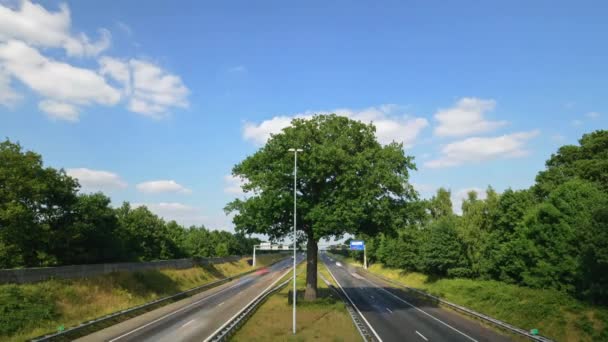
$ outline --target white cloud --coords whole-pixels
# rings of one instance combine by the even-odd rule
[[[63,48],[69,56],[81,56],[85,55],[92,56],[96,55],[108,48],[112,37],[107,29],[99,29],[100,38],[96,41],[91,41],[85,33],[73,34],[71,30],[71,17],[69,7],[65,4],[59,4],[59,11],[54,12],[48,11],[42,6],[26,0],[20,3],[21,7],[12,9],[5,5],[0,4],[0,41],[19,40],[33,46],[49,48]]]
[[[244,193],[241,187],[243,185],[247,182],[240,177],[236,177],[230,174],[224,176],[224,192],[229,194],[238,195],[243,195]]]
[[[533,131],[516,133],[495,137],[475,137],[469,138],[444,145],[441,150],[442,154],[440,158],[426,162],[425,166],[431,168],[438,168],[456,166],[466,163],[477,162],[502,158],[508,158],[521,157],[528,154],[525,145],[528,140],[538,135],[539,131],[535,130]]]
[[[99,170],[94,170],[86,168],[72,168],[66,170],[66,173],[72,177],[77,178],[83,191],[87,192],[102,191],[108,191],[126,188],[128,185],[118,174],[107,171]]]
[[[167,193],[165,192],[182,193],[187,194],[192,192],[191,190],[181,185],[173,180],[158,180],[154,181],[150,181],[137,184],[136,188],[140,191],[146,193]]]
[[[452,193],[451,199],[452,203],[453,211],[457,214],[462,215],[462,204],[464,200],[468,198],[468,193],[474,190],[477,194],[477,198],[482,200],[486,199],[487,195],[484,189],[474,187],[470,187],[468,188],[464,188]]]
[[[75,113],[71,115],[77,117],[76,105],[87,105],[93,103],[108,105],[115,105],[120,99],[120,92],[107,84],[104,78],[91,70],[75,67],[69,64],[52,60],[42,55],[35,49],[20,41],[13,40],[0,45],[0,64],[8,74],[18,79],[38,94],[56,103],[71,104]]]
[[[130,59],[129,65],[132,72],[133,88],[132,97],[128,107],[131,111],[153,117],[157,118],[165,116],[168,110],[173,107],[180,107],[184,108],[188,107],[187,97],[189,93],[188,89],[182,82],[180,77],[169,73],[152,63],[136,59]]]
[[[440,109],[434,116],[438,123],[434,131],[435,135],[440,136],[464,136],[477,133],[489,132],[507,124],[507,121],[489,121],[484,118],[485,114],[494,110],[496,103],[493,99],[461,98],[452,108]]]
[[[137,59],[121,59],[105,56],[99,59],[100,70],[92,70],[70,64],[69,59],[59,56],[52,58],[45,56],[43,52],[50,48],[64,49],[67,56],[96,56],[110,46],[110,34],[108,30],[100,29],[100,38],[96,41],[92,41],[83,33],[75,34],[71,32],[71,15],[68,6],[62,3],[56,11],[46,9],[42,6],[26,0],[14,5],[0,3],[0,105],[12,106],[21,99],[21,95],[16,93],[11,86],[11,80],[17,79],[43,98],[38,108],[57,120],[78,121],[82,106],[95,104],[109,106],[117,105],[121,100],[125,100],[130,111],[157,118],[166,116],[171,108],[188,106],[187,98],[189,91],[178,76],[170,73],[153,63]],[[117,89],[108,83],[107,79],[112,83],[116,83],[122,85],[122,90]],[[125,23],[119,23],[120,29],[128,29]]]
[[[586,114],[587,117],[591,119],[596,119],[600,117],[602,115],[598,112],[590,112]]]
[[[128,95],[131,93],[131,75],[130,70],[128,64],[118,59],[106,56],[102,56],[99,60],[100,67],[99,71],[101,75],[108,76],[122,85],[124,89],[124,93]]]
[[[18,103],[23,97],[15,91],[11,86],[11,80],[7,72],[3,71],[0,64],[0,105],[3,105],[7,107],[11,107]]]
[[[50,118],[68,121],[75,122],[79,120],[79,115],[78,108],[68,103],[65,103],[52,100],[44,100],[39,103],[39,109],[45,112]]]
[[[428,125],[428,121],[424,118],[410,118],[404,114],[401,107],[394,105],[384,105],[377,107],[371,107],[360,110],[356,110],[345,108],[328,111],[324,110],[318,111],[309,111],[302,113],[289,116],[277,116],[273,118],[262,122],[258,124],[247,122],[244,126],[243,135],[244,139],[249,140],[257,144],[263,144],[269,139],[271,134],[279,133],[282,129],[290,125],[292,119],[297,118],[310,118],[315,114],[326,114],[333,113],[344,116],[367,123],[373,123],[376,127],[376,135],[380,143],[387,144],[393,141],[403,143],[405,148],[411,147],[420,132]]]

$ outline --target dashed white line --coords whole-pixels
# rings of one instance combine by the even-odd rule
[[[193,320],[195,319],[191,320],[181,326],[181,328],[183,328],[194,322],[196,320]]]
[[[222,302],[217,305],[218,307],[224,304],[224,302]]]
[[[400,301],[408,305],[416,310],[421,313],[442,324],[465,337],[474,342],[478,342],[477,340],[443,321],[423,310],[405,300],[404,299],[381,287],[364,278],[364,282],[365,281],[373,286],[378,289],[386,293]]]
[[[428,339],[423,335],[419,332],[417,331],[415,331],[416,333],[417,334],[423,339],[426,341],[428,341]]]
[[[386,310],[391,313],[393,313],[393,312],[390,308],[386,307]]]

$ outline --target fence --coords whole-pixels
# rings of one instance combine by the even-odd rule
[[[0,284],[11,283],[29,283],[42,281],[53,278],[59,278],[63,279],[88,277],[115,272],[129,272],[170,268],[177,269],[189,268],[202,265],[213,264],[236,261],[240,259],[240,256],[228,256],[230,257],[208,258],[198,258],[178,259],[144,262],[113,263],[101,264],[89,264],[39,268],[11,269],[4,269],[0,270]]]

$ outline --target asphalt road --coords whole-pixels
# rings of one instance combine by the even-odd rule
[[[365,320],[378,340],[386,342],[393,341],[418,341],[422,342],[431,341],[512,341],[509,337],[501,334],[477,322],[459,314],[418,298],[377,278],[357,273],[354,267],[341,263],[322,252],[320,256]]]
[[[203,341],[213,333],[241,309],[286,272],[292,265],[293,259],[289,258],[267,268],[268,273],[258,272],[245,276],[191,297],[171,304],[81,338],[77,341],[173,341]],[[298,262],[304,257],[299,254]]]

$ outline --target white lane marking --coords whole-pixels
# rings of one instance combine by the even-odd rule
[[[339,262],[334,263],[337,265],[335,266],[342,267],[342,264]]]
[[[371,300],[372,299],[375,299],[375,297],[370,295]]]
[[[181,328],[183,328],[187,326],[195,321],[194,319],[191,320],[181,326]]]
[[[108,341],[108,342],[112,342],[116,341],[133,333],[153,324],[164,319],[184,310],[188,308],[206,300],[222,293],[226,291],[235,287],[243,285],[242,281],[241,283],[237,283],[229,287],[219,291],[213,294],[199,300],[177,310],[167,314],[155,320],[128,332],[115,338]]]
[[[224,304],[224,302],[222,302],[216,306],[218,306],[218,307]]]
[[[390,308],[386,307],[386,309],[389,313],[393,313],[393,312]]]
[[[391,292],[373,283],[367,279],[363,279],[367,282],[380,290],[385,292],[395,298],[410,306],[420,312],[435,320],[440,323],[449,328],[457,332],[472,341],[477,342],[479,342],[477,340],[473,338],[452,326],[421,309],[408,302],[400,297],[397,296]]]
[[[415,331],[416,333],[417,334],[423,339],[426,341],[428,341],[428,339],[423,335],[419,332],[417,331]]]
[[[237,283],[227,288],[217,292],[211,295],[196,301],[175,311],[169,313],[153,321],[141,326],[115,338],[108,341],[108,342],[112,342],[116,341],[133,333],[153,324],[164,319],[184,310],[188,308],[206,300],[222,293],[234,287],[242,285],[243,284]]]
[[[244,311],[244,309],[250,305],[263,295],[264,293],[273,287],[277,283],[285,276],[291,272],[293,267],[290,267],[287,271],[280,276],[257,296],[250,302],[247,304],[233,316],[229,319],[220,327],[206,338],[203,342],[207,342],[210,341],[212,337],[222,330],[232,321],[240,314]]]
[[[368,326],[379,342],[382,342],[382,340],[372,326],[367,320],[364,316],[359,309],[348,295],[331,271],[329,267],[326,267],[329,273],[335,281],[338,286],[355,309]]]
[[[363,279],[359,274],[352,272],[351,274],[354,278],[362,280]]]

